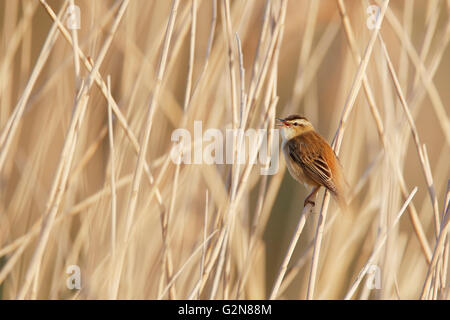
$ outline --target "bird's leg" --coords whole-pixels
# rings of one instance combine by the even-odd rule
[[[320,187],[321,186],[317,186],[313,188],[311,192],[306,198],[304,202],[304,208],[309,202],[314,208],[315,204],[315,198],[316,194],[318,191]]]

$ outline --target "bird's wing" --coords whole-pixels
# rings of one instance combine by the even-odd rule
[[[333,181],[332,172],[328,164],[321,151],[321,148],[317,148],[317,143],[322,144],[322,141],[311,141],[312,143],[308,143],[308,139],[302,139],[294,138],[287,142],[289,156],[290,156],[293,161],[300,165],[306,175],[312,180],[318,184],[324,186],[335,194],[337,192],[336,187]],[[328,146],[320,146],[322,147],[329,147]]]

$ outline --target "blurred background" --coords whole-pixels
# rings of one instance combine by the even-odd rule
[[[340,159],[351,190],[351,209],[343,213],[333,200],[322,208],[323,189],[319,194],[290,259],[276,299],[305,299],[311,282],[314,243],[319,247],[312,299],[448,299],[449,238],[448,233],[448,183],[450,168],[450,126],[448,118],[450,97],[450,1],[391,0],[368,58],[365,82],[355,87],[355,80],[373,32],[371,4],[382,8],[382,1],[263,1],[259,0],[113,1],[14,1],[0,0],[0,298],[5,299],[268,299],[303,211],[303,202],[309,191],[289,177],[280,153],[279,170],[273,175],[260,175],[261,164],[175,164],[170,157],[173,130],[185,127],[194,139],[193,121],[202,121],[203,132],[209,128],[274,129],[274,118],[296,113],[306,116],[325,139],[331,143],[339,127],[344,127]],[[384,40],[400,88],[396,88],[381,44]],[[316,241],[320,213],[325,214],[323,241]],[[68,266],[79,266],[80,288],[71,287],[74,274]],[[416,186],[417,190],[397,224],[396,217]],[[370,267],[376,273],[358,278],[363,267]],[[348,105],[351,92],[357,93],[354,104]],[[411,113],[414,135],[405,108]],[[340,121],[347,110],[345,125]],[[380,285],[371,285],[374,276]]]

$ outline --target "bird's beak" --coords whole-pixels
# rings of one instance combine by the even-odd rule
[[[284,119],[278,118],[275,119],[277,120],[281,123],[277,123],[276,126],[281,127],[286,127],[288,126]]]

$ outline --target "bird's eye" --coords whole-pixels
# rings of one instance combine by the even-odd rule
[[[300,124],[298,122],[294,122],[294,125],[297,126]]]

